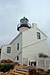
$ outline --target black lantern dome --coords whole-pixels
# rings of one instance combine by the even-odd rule
[[[31,26],[28,22],[30,21],[26,18],[24,16],[21,20],[20,18],[20,24],[18,24],[17,29],[19,32],[19,28],[24,27],[32,28],[31,27]]]

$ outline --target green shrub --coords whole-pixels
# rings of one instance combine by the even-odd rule
[[[14,66],[15,65],[11,64],[7,63],[9,64],[0,64],[0,72],[5,72],[9,71],[9,70],[14,68]]]
[[[40,70],[42,71],[38,71],[35,69],[29,69],[28,71],[29,75],[48,75],[50,74],[46,72],[41,69]]]
[[[39,75],[50,75],[48,73],[44,72],[39,72]]]

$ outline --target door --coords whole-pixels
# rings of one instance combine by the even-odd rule
[[[23,58],[23,65],[28,65],[28,58]]]

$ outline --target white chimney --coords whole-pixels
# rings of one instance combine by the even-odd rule
[[[36,23],[32,23],[32,27],[33,27],[37,28],[37,24]]]

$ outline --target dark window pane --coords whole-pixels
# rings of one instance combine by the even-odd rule
[[[19,50],[19,43],[17,43],[17,50]]]
[[[11,53],[11,47],[7,47],[7,53]]]
[[[19,56],[17,56],[17,60],[19,60]]]
[[[37,39],[41,39],[40,33],[38,31],[37,34]]]

